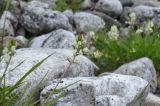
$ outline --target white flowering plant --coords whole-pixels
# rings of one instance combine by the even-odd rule
[[[143,25],[139,27],[136,31],[137,35],[138,34],[150,35],[152,32],[153,34],[154,24],[152,21],[149,21],[147,22]]]
[[[119,35],[119,31],[116,25],[112,25],[114,26],[111,26],[111,28],[109,32],[108,31],[108,35],[109,39],[114,40],[118,40]]]
[[[95,32],[96,39],[94,39],[92,44],[96,49],[96,51],[94,53],[97,55],[92,55],[90,56],[93,62],[94,61],[100,68],[101,72],[112,71],[114,70],[123,64],[124,64],[127,62],[133,61],[133,60],[144,57],[148,57],[152,59],[156,68],[159,73],[160,71],[160,55],[159,57],[160,49],[160,27],[154,25],[152,21],[147,21],[146,23],[137,27],[138,29],[132,28],[129,32],[127,36],[123,37],[118,36],[119,32],[117,28],[114,26],[111,27],[109,32],[108,29],[100,31],[96,33]],[[133,14],[129,16],[133,18],[130,19],[131,22],[130,23],[131,26],[135,24],[134,22],[135,20],[136,19],[134,14]]]

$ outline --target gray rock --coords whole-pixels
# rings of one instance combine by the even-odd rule
[[[10,2],[8,10],[9,11],[17,17],[15,18],[18,18],[21,12],[21,8],[23,3],[26,3],[24,1],[20,0],[10,0]],[[7,1],[5,0],[1,0],[0,3],[1,6],[4,6],[1,8],[6,7],[6,5]]]
[[[27,40],[24,36],[16,36],[15,39],[18,43],[18,48],[23,48],[27,47],[28,42],[28,38]]]
[[[96,4],[98,1],[99,0],[84,0],[84,2],[82,4],[82,9],[89,9],[94,8]]]
[[[120,22],[117,20],[106,14],[102,12],[95,11],[91,11],[91,13],[96,15],[102,18],[103,18],[103,19],[105,22],[106,26],[110,28],[112,25],[115,25],[119,27],[122,26]]]
[[[157,0],[133,0],[134,5],[138,6],[139,5],[143,5],[150,6],[159,7],[160,6],[160,2]]]
[[[74,20],[76,28],[78,32],[84,32],[95,31],[95,32],[100,30],[101,29],[105,27],[105,23],[103,19],[100,17],[90,13],[84,12],[77,12],[74,16]]]
[[[16,36],[26,36],[26,32],[25,29],[21,26],[20,25],[17,29],[16,34]]]
[[[123,5],[133,5],[134,1],[133,3],[133,0],[119,0],[122,4]]]
[[[35,0],[37,1],[44,2],[42,3],[47,3],[48,4],[50,8],[54,8],[56,5],[56,1],[58,0]],[[36,1],[34,0],[27,0],[30,1]]]
[[[25,37],[21,36],[13,37],[9,36],[5,36],[3,39],[3,48],[6,48],[7,47],[7,43],[12,40],[16,41],[17,43],[17,48],[22,48],[26,47],[27,41],[28,41]],[[1,39],[1,36],[0,38]],[[1,40],[0,41],[1,43]]]
[[[150,90],[151,92],[155,92],[156,90],[157,84],[157,80],[156,71],[152,62],[153,61],[148,58],[142,58],[140,59],[139,59],[129,63],[123,65],[116,70],[115,69],[114,73],[128,75],[136,76],[140,77],[149,82],[150,86]]]
[[[64,15],[68,17],[68,18],[72,20],[74,15],[73,11],[71,10],[65,10],[63,13]]]
[[[68,71],[66,73],[65,72],[66,68],[68,67],[69,63],[67,60],[67,58],[72,58],[73,54],[73,51],[62,49],[51,49],[47,48],[39,49],[26,48],[22,49],[18,49],[12,59],[9,66],[8,71],[12,69],[16,66],[23,61],[25,62],[22,64],[13,71],[9,72],[6,76],[6,84],[8,85],[12,85],[16,83],[33,65],[37,63],[41,60],[53,53],[53,54],[54,55],[49,58],[40,66],[25,79],[26,84],[27,83],[31,83],[30,88],[32,88],[37,85],[40,80],[46,75],[45,79],[43,80],[42,85],[42,87],[44,83],[45,85],[45,81],[52,81],[53,79],[61,77],[62,74],[65,73],[66,74],[62,77],[70,77],[85,76],[83,77],[94,76],[97,72],[98,74],[98,69],[96,65],[87,58],[81,55],[76,58],[78,64],[72,64]],[[3,59],[0,65],[0,75],[1,77],[3,73],[6,65],[5,64]]]
[[[75,36],[72,32],[61,29],[58,29],[58,30],[50,32],[50,33],[43,35],[40,36],[35,38],[31,41],[31,47],[34,48],[44,47],[45,48],[54,48],[52,49],[60,48],[65,49],[63,48],[68,49],[73,49],[73,46],[76,40]]]
[[[155,7],[143,5],[138,5],[140,6],[131,7],[133,8],[128,7],[124,8],[122,15],[122,18],[120,18],[124,21],[128,21],[129,17],[128,17],[130,13],[134,12],[136,15],[136,24],[140,24],[150,19],[151,20],[156,24],[160,25],[160,16],[159,18],[160,11],[160,7]]]
[[[160,106],[160,97],[157,96],[151,93],[149,93],[144,102],[144,105],[142,106]]]
[[[54,104],[51,106],[129,106],[136,101],[137,96],[140,96],[138,95],[143,94],[139,99],[139,103],[136,104],[136,106],[140,106],[141,103],[144,98],[148,92],[147,88],[148,82],[138,77],[134,76],[130,76],[114,74],[109,74],[109,75],[101,77],[84,77],[70,78],[62,79],[62,81],[57,88],[62,88],[67,86],[68,85],[72,84],[72,85],[63,90],[58,94],[54,94],[50,96],[49,100],[51,100],[55,98],[57,96],[64,93],[64,92],[68,92],[67,93],[64,97],[60,99]],[[41,93],[41,103],[45,103],[46,99],[45,97],[52,92],[56,85],[59,80],[55,81],[51,84],[43,89]]]
[[[121,2],[118,0],[99,0],[96,5],[95,8],[95,9],[105,13],[108,14],[118,15],[121,14],[121,13],[123,9]]]
[[[68,17],[70,24],[74,25],[73,24],[73,20],[74,14],[72,10],[66,10],[63,12],[63,16],[64,14],[67,18]]]
[[[28,5],[24,6],[22,15],[21,16],[21,20],[20,20],[23,27],[28,31],[34,34],[40,34],[46,32],[44,33],[48,32],[53,31],[53,30],[62,28],[63,29],[70,29],[71,27],[70,22],[69,24],[69,19],[64,15],[63,14],[63,13],[57,11],[53,11],[50,9],[49,8],[48,4],[37,1],[32,1],[28,3],[26,4]]]
[[[158,0],[120,0],[120,2],[124,5],[143,5],[141,4],[145,5],[149,5],[152,6],[150,5],[154,6],[158,6],[159,4]],[[158,4],[157,5],[157,3],[158,3]]]
[[[156,8],[150,6],[140,5],[133,8],[133,12],[135,12],[138,18],[143,18],[143,17],[146,17],[149,18],[154,16],[154,11],[153,10],[156,9]],[[158,8],[157,8],[158,9]],[[160,8],[159,8],[160,9]]]
[[[8,11],[4,11],[0,19],[0,34],[2,37],[4,31],[6,35],[10,36],[14,36],[15,34],[15,27],[17,26],[18,22],[16,18],[17,17],[12,16],[14,15]]]

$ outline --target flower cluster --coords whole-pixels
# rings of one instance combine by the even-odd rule
[[[137,31],[136,29],[136,33],[140,34],[145,33],[143,34],[148,35],[152,33],[153,31],[154,23],[151,21],[147,22],[146,25],[145,23],[143,27],[140,27]]]
[[[80,36],[77,36],[75,44],[73,45],[74,51],[73,55],[73,59],[69,57],[67,57],[67,60],[71,63],[77,63],[76,59],[75,59],[78,55],[82,55],[87,52],[89,52],[89,49],[85,47],[86,42],[85,41],[83,35],[78,35]]]
[[[9,58],[13,56],[15,52],[15,50],[17,46],[17,42],[15,40],[11,40],[7,42],[7,46],[4,50],[4,59],[7,64],[9,62]]]
[[[154,23],[151,21],[150,21],[146,24],[145,23],[144,31],[146,35],[147,33],[147,35],[153,32]]]
[[[119,35],[119,31],[117,27],[118,26],[113,25],[108,33],[108,37],[112,40],[118,40]]]
[[[136,19],[136,15],[133,11],[130,15],[129,13],[129,22],[128,22],[131,27],[133,27],[135,24]]]
[[[97,52],[96,50],[93,54],[95,58],[99,58],[103,56],[104,54],[101,52],[97,50]]]

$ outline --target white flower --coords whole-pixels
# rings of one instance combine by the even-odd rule
[[[90,34],[88,35],[94,36],[95,34],[96,33],[92,31],[88,33]]]
[[[102,54],[104,53],[99,52],[101,51],[98,51],[94,52],[94,56],[95,58],[99,58],[104,55]]]
[[[129,24],[132,26],[134,26],[136,19],[136,14],[133,12],[129,14]]]
[[[88,53],[90,50],[86,47],[87,48],[83,48],[83,52],[86,53]]]
[[[142,27],[136,30],[137,35],[138,34],[144,33],[143,32],[143,27]]]
[[[112,40],[117,40],[119,36],[119,31],[117,27],[118,26],[113,25],[108,33],[109,38]]]
[[[154,23],[151,21],[150,21],[146,23],[144,27],[144,33],[148,35],[153,32]]]

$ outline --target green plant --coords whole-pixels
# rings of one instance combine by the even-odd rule
[[[113,40],[109,38],[106,34],[108,32],[104,31],[98,32],[96,36],[97,36],[97,39],[93,41],[93,44],[96,48],[99,55],[98,56],[94,55],[91,56],[92,60],[101,68],[102,72],[111,71],[115,70],[117,68],[121,65],[125,63],[129,62],[142,57],[148,57],[153,60],[153,62],[158,72],[160,72],[160,55],[159,57],[160,51],[160,47],[159,30],[160,28],[156,27],[154,27],[153,30],[153,32],[148,35],[147,35],[143,33],[140,34],[133,30],[134,31],[130,31],[128,36],[126,37],[120,38],[117,40]]]
[[[21,96],[16,92],[17,90],[21,85],[27,76],[28,76],[36,69],[47,59],[51,56],[52,56],[52,54],[48,56],[36,64],[30,69],[29,69],[27,73],[23,76],[12,86],[10,86],[6,85],[6,75],[12,71],[13,71],[22,64],[25,62],[23,61],[20,63],[14,68],[10,70],[8,70],[8,68],[10,64],[11,60],[14,55],[17,44],[17,42],[13,40],[8,41],[7,43],[7,47],[4,48],[3,46],[3,42],[4,38],[6,36],[5,29],[6,18],[5,21],[3,24],[4,24],[2,29],[1,29],[3,33],[2,33],[0,41],[0,64],[3,63],[5,63],[6,67],[2,75],[1,77],[0,75],[0,106],[14,106],[16,102],[19,102],[21,105],[18,106],[22,106],[22,99],[20,101],[16,101],[19,99],[17,98],[21,98],[23,97],[19,97]],[[4,10],[8,10],[10,6],[10,2],[12,1],[8,0],[5,0],[5,4],[6,6],[4,7],[0,6],[1,11],[0,12],[3,12]],[[25,89],[24,87],[24,92],[23,92],[25,95],[25,91],[26,91],[28,87],[27,84]],[[23,106],[28,103],[31,101],[28,101],[23,105]],[[29,100],[31,98],[27,99]],[[31,95],[30,97],[32,98]],[[2,53],[3,52],[5,53]],[[2,61],[3,60],[5,61]]]
[[[5,77],[6,70],[3,75],[5,75],[1,77],[0,78],[1,78],[1,82],[0,83],[2,84],[0,88],[0,105],[5,106],[11,106],[15,104],[15,100],[17,99],[18,95],[15,91],[19,88],[27,76],[40,66],[43,62],[51,56],[52,56],[52,54],[48,56],[39,62],[30,69],[28,70],[26,74],[19,79],[13,86],[9,87],[5,85],[5,79],[6,81]],[[5,66],[8,67],[8,66],[9,65]],[[8,69],[7,67],[6,71]],[[8,62],[7,64],[9,64]]]
[[[81,7],[82,1],[84,0],[58,0],[56,4],[56,7],[54,9],[61,11],[65,11],[67,9],[72,9],[73,11],[74,12],[80,9]]]
[[[26,99],[24,102],[23,97],[26,93],[29,88],[29,83],[24,87],[24,91],[20,95],[17,91],[18,89],[27,77],[35,70],[47,59],[51,56],[52,56],[52,54],[48,56],[36,64],[30,69],[28,70],[26,74],[19,79],[14,85],[10,86],[9,87],[6,83],[6,75],[12,71],[13,71],[22,64],[25,62],[23,61],[19,63],[18,63],[16,67],[10,70],[8,70],[8,68],[12,59],[12,58],[14,55],[16,47],[16,41],[12,40],[7,43],[7,47],[4,48],[3,45],[5,35],[6,37],[5,28],[5,23],[6,23],[5,21],[2,29],[1,29],[3,32],[1,36],[0,43],[0,54],[1,60],[0,58],[0,63],[3,62],[5,63],[6,67],[2,76],[0,76],[0,106],[14,106],[15,104],[19,106],[34,106],[38,104],[39,104],[40,100],[41,99],[39,99],[35,101],[32,100],[37,91],[37,90],[46,76],[47,74],[46,72],[46,74],[42,80],[36,86],[32,91],[30,95],[27,95]],[[76,64],[76,57],[79,55],[83,48],[83,44],[82,39],[81,37],[77,39],[77,44],[74,46],[75,50],[74,55],[73,53],[73,58],[68,57],[67,59],[69,63],[68,67],[67,68],[61,77],[54,90],[48,96],[44,104],[41,105],[44,106],[50,106],[61,98],[65,96],[66,93],[64,93],[58,97],[57,97],[51,101],[48,101],[48,100],[52,94],[60,93],[60,92],[73,84],[67,86],[59,89],[57,88],[62,79],[67,71],[68,71],[72,64]],[[61,9],[67,9],[65,6],[76,11],[79,7],[78,8],[80,2],[76,1],[78,0],[73,1],[71,0],[66,0],[68,1],[61,0],[58,5],[65,7]],[[5,7],[0,7],[0,9],[4,11],[4,10],[8,10],[10,5],[11,0],[7,0],[5,1],[6,7],[4,8]],[[66,3],[70,5],[65,5],[65,2]],[[61,8],[60,6],[60,10]],[[4,54],[3,52],[4,50]]]
[[[69,63],[68,67],[66,68],[62,75],[61,75],[59,80],[55,86],[55,87],[49,95],[47,95],[46,94],[45,99],[46,97],[47,96],[46,102],[45,100],[44,103],[41,105],[44,106],[49,106],[55,103],[61,98],[65,96],[67,92],[64,92],[56,98],[51,101],[49,101],[50,97],[54,94],[62,93],[60,92],[66,89],[66,88],[76,83],[78,82],[76,82],[74,83],[66,86],[66,87],[58,89],[57,88],[60,83],[61,83],[62,79],[62,77],[63,79],[65,75],[70,69],[72,64],[78,64],[77,60],[76,59],[77,56],[85,53],[84,48],[85,48],[85,44],[86,44],[84,40],[83,35],[79,35],[76,40],[74,47],[73,45],[74,49],[73,57],[67,57],[67,60]]]

